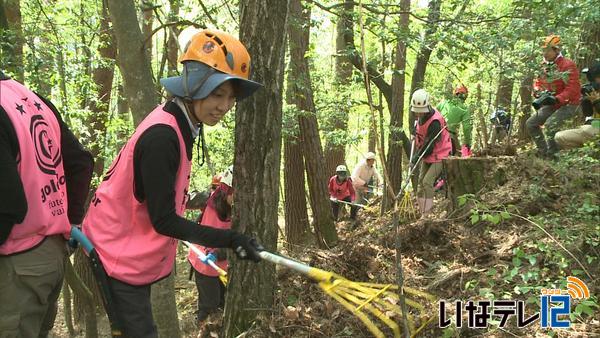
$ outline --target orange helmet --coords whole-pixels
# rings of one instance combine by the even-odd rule
[[[205,29],[193,35],[184,50],[184,54],[179,57],[179,62],[192,61],[197,61],[205,64],[226,74],[234,75],[245,79],[249,79],[250,63],[250,56],[245,47],[238,39],[227,33],[215,30],[211,30]]]
[[[561,39],[559,35],[555,35],[554,34],[547,36],[544,40],[543,45],[542,43],[542,48],[550,48],[559,47],[560,43],[561,43]]]
[[[234,80],[236,84],[236,97],[241,99],[250,95],[260,87],[259,83],[249,80],[250,68],[250,56],[245,47],[240,41],[231,35],[221,31],[205,29],[194,34],[186,45],[184,51],[179,60],[183,65],[183,75],[179,76],[161,79],[161,84],[173,95],[189,100],[206,98],[210,93],[224,82],[230,80]]]
[[[211,185],[218,185],[221,181],[221,176],[219,175],[214,175],[212,178]]]
[[[466,86],[462,85],[460,86],[455,88],[453,92],[453,93],[455,96],[461,94],[468,94],[468,90]]]

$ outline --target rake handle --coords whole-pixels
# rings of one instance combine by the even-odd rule
[[[185,245],[189,247],[202,261],[206,260],[206,254],[205,254],[199,249],[191,243],[187,241],[182,241]],[[212,261],[208,260],[207,262],[209,266],[210,266],[215,270],[222,276],[227,276],[227,272],[225,271],[217,265]]]
[[[290,259],[271,253],[267,251],[262,251],[258,254],[262,257],[261,258],[277,265],[281,265],[304,274],[306,275],[310,275],[309,272],[312,268],[310,266],[300,262]]]

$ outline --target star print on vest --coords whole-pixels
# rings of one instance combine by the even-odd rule
[[[16,108],[21,114],[22,116],[25,112],[23,106],[23,105],[16,104]]]

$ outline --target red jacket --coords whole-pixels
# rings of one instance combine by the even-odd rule
[[[539,91],[548,90],[554,93],[559,102],[556,106],[557,108],[566,104],[575,105],[579,104],[581,96],[580,92],[581,88],[579,80],[579,73],[575,63],[571,60],[559,55],[554,62],[558,72],[568,72],[568,78],[566,82],[561,79],[554,80],[552,83],[548,83],[545,74],[540,78],[534,80],[534,90]]]
[[[349,196],[351,197],[351,201],[355,201],[355,191],[353,187],[351,178],[349,176],[344,182],[340,183],[337,179],[337,175],[333,175],[329,181],[328,188],[330,196],[339,200],[342,200]]]

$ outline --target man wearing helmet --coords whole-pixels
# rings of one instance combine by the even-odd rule
[[[83,231],[94,244],[106,271],[117,322],[126,337],[158,337],[152,316],[150,297],[150,288],[152,284],[168,276],[173,269],[178,239],[215,248],[232,248],[241,259],[260,260],[259,247],[255,240],[238,232],[199,225],[182,217],[185,207],[191,169],[193,144],[204,124],[212,126],[218,123],[237,101],[251,95],[261,85],[249,80],[250,58],[246,49],[235,37],[223,32],[204,29],[193,36],[180,60],[183,65],[182,75],[160,80],[162,84],[174,97],[160,105],[143,120],[111,165],[96,192],[83,223]]]
[[[459,143],[459,131],[462,124],[462,138],[461,156],[466,157],[471,156],[472,126],[472,122],[471,113],[465,104],[468,94],[468,90],[466,86],[462,85],[454,89],[452,98],[441,103],[438,107],[439,111],[443,116],[447,123],[447,127],[451,137],[453,149],[453,154],[458,154],[459,147],[461,143]]]
[[[591,67],[582,71],[585,73],[589,83],[583,86],[581,92],[582,96],[581,105],[582,112],[585,118],[585,124],[577,128],[558,132],[555,136],[555,140],[561,149],[567,149],[581,147],[586,143],[596,138],[600,133],[600,62],[596,61]]]
[[[345,165],[338,165],[336,169],[336,174],[331,177],[329,181],[328,188],[330,196],[332,210],[334,218],[337,222],[339,211],[340,201],[344,201],[350,203],[356,198],[351,178],[348,177],[347,169]],[[351,205],[351,219],[356,221],[356,218],[358,207]]]
[[[527,129],[536,144],[538,157],[553,158],[558,150],[558,146],[554,138],[555,135],[564,121],[573,117],[580,100],[580,89],[579,74],[575,62],[562,56],[560,45],[560,35],[550,35],[545,40],[542,46],[543,50],[543,73],[534,83],[534,94],[538,97],[532,104],[537,111],[526,122]],[[545,125],[545,137],[541,129],[541,125]]]
[[[411,100],[411,110],[416,116],[418,120],[415,131],[416,135],[415,142],[418,151],[411,161],[411,165],[415,165],[420,158],[421,165],[420,170],[418,196],[418,202],[421,214],[424,218],[430,213],[433,206],[434,184],[437,178],[441,175],[443,167],[442,160],[448,157],[452,151],[452,145],[446,122],[440,112],[433,108],[430,103],[430,97],[427,91],[423,89],[418,89],[413,94]]]
[[[374,186],[378,186],[383,180],[374,165],[376,160],[376,155],[372,152],[367,152],[364,160],[359,163],[355,168],[351,176],[354,188],[357,193],[355,203],[360,204],[366,204],[369,192]]]

